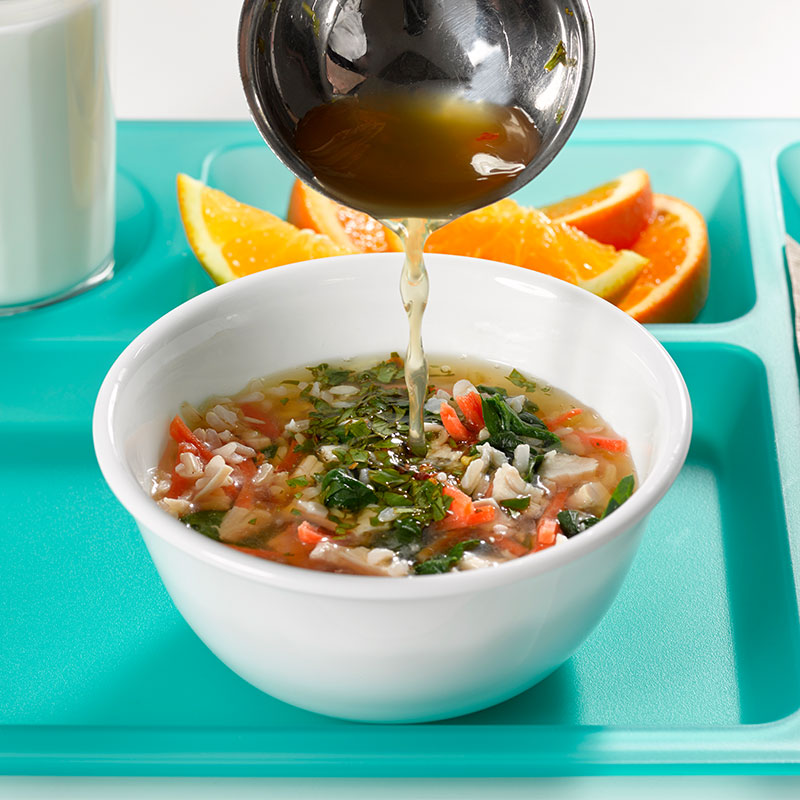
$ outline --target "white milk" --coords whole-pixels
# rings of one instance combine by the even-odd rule
[[[111,106],[105,43],[106,3],[102,0],[0,0],[0,314],[64,297],[110,276],[113,268],[115,138],[113,110]]]

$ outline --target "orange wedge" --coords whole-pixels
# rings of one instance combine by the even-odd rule
[[[507,263],[542,272],[578,285],[604,298],[613,300],[630,286],[647,263],[646,257],[597,242],[569,225],[552,221],[539,210],[520,206],[512,199],[506,199],[458,218],[431,235],[425,249],[431,252],[473,256]]]
[[[219,190],[215,190],[184,174],[178,174],[177,187],[180,212],[189,243],[197,258],[216,283],[223,283],[248,274],[299,261],[354,252],[354,248],[341,246],[326,236],[309,230],[301,229],[265,211],[240,203]]]
[[[632,247],[636,252],[647,258],[648,262],[631,286],[617,301],[617,305],[639,321],[645,323],[689,322],[695,319],[705,303],[709,285],[710,259],[707,229],[702,215],[690,205],[676,198],[655,194],[653,198],[655,217]]]
[[[296,180],[291,193],[287,217],[289,222],[300,228],[307,228],[326,235],[341,247],[352,248],[360,252],[379,252],[402,251],[402,244],[396,235],[367,214],[338,203],[315,191],[300,180]]]
[[[653,211],[652,193],[648,173],[642,169],[637,169],[622,175],[610,182],[592,189],[585,193],[547,206],[542,209],[551,219],[572,225],[598,241],[620,248],[630,248],[650,221]]]

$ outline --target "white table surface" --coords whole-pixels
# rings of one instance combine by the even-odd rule
[[[800,117],[800,0],[593,0],[597,47],[595,78],[584,114],[592,118],[758,117]],[[577,778],[481,780],[389,780],[40,778],[0,776],[0,799],[23,800],[48,798],[182,800],[318,798],[443,800],[447,798],[552,798],[562,800],[597,798],[667,800],[769,798],[781,800],[800,797],[800,777]],[[235,0],[112,0],[111,46],[114,95],[117,114],[120,119],[245,119],[248,115],[238,77],[235,46],[240,4]]]

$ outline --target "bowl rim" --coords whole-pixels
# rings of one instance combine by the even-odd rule
[[[671,486],[684,463],[691,439],[692,415],[688,391],[680,371],[661,343],[643,326],[615,306],[575,286],[549,276],[502,263],[469,257],[426,254],[427,265],[466,260],[479,263],[484,275],[521,281],[579,302],[603,305],[603,313],[618,317],[618,323],[629,328],[640,341],[636,348],[649,349],[648,358],[660,359],[665,391],[673,394],[674,445],[661,455],[629,500],[608,517],[579,536],[529,557],[518,558],[491,569],[408,577],[403,579],[321,572],[258,559],[196,533],[160,508],[148,495],[125,462],[123,445],[114,438],[114,423],[120,389],[157,348],[159,343],[201,318],[209,319],[221,299],[240,293],[249,293],[263,283],[269,285],[278,275],[284,279],[289,275],[285,267],[258,273],[212,288],[172,309],[141,332],[114,361],[100,387],[94,409],[92,425],[95,452],[102,474],[112,491],[144,533],[145,529],[179,550],[210,565],[248,580],[299,593],[374,600],[410,600],[477,592],[552,572],[599,549],[640,524]],[[312,260],[286,265],[300,283],[311,282],[350,265],[376,260],[396,267],[401,253],[353,254]]]

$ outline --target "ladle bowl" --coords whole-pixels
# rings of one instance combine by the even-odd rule
[[[293,173],[315,189],[340,202],[344,201],[320,181],[295,147],[294,136],[299,121],[316,106],[359,93],[429,89],[446,96],[518,107],[530,117],[542,138],[536,154],[512,180],[477,197],[475,207],[493,202],[523,186],[546,167],[566,142],[583,109],[591,81],[594,61],[594,32],[587,0],[307,0],[244,0],[239,31],[240,72],[253,119],[269,146]]]

